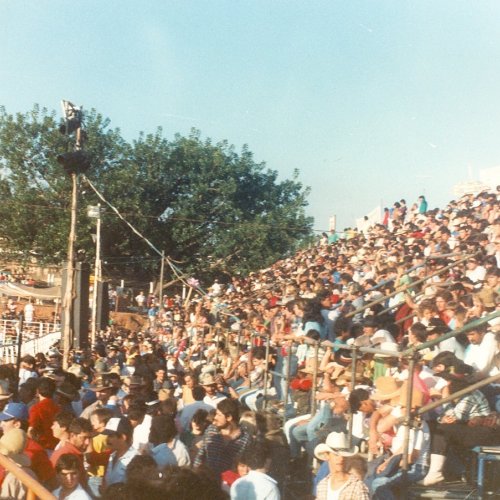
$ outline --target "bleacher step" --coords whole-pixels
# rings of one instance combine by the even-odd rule
[[[408,489],[407,498],[412,500],[421,499],[433,499],[466,500],[477,500],[478,496],[476,487],[462,482],[450,482],[432,486],[424,486],[414,485]]]

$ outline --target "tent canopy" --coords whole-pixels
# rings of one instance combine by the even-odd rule
[[[0,295],[14,296],[28,298],[32,298],[44,300],[52,300],[61,298],[61,287],[59,286],[44,288],[36,288],[16,283],[12,283],[8,282],[4,283],[0,283]]]

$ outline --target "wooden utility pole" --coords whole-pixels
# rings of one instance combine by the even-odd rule
[[[68,242],[68,252],[65,291],[62,307],[63,310],[64,324],[62,335],[63,347],[63,368],[67,369],[69,365],[69,354],[72,347],[74,338],[73,323],[73,302],[74,296],[75,268],[75,251],[76,231],[78,200],[78,177],[76,172],[71,173],[72,187],[71,215],[70,232]]]

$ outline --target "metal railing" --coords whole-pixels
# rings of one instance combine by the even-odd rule
[[[444,341],[471,330],[500,316],[500,311],[496,311],[488,315],[471,322],[459,329],[451,331],[435,339],[407,349],[400,352],[389,351],[371,347],[360,347],[349,345],[341,345],[341,349],[350,350],[352,354],[351,368],[353,375],[357,370],[357,365],[362,354],[373,354],[393,358],[407,359],[409,363],[408,372],[407,396],[406,401],[412,401],[415,368],[419,357],[419,351],[435,346]],[[415,426],[415,417],[442,405],[451,400],[466,395],[475,390],[485,386],[500,379],[500,374],[482,380],[466,388],[436,402],[430,403],[415,411],[411,409],[411,404],[406,405],[405,414],[402,418],[402,424],[405,428],[403,443],[403,457],[402,468],[405,472],[408,468],[408,457],[410,428]],[[308,343],[314,347],[313,380],[311,392],[311,413],[314,414],[316,407],[317,382],[319,370],[319,362],[318,355],[320,346],[329,347],[338,346],[329,341],[316,341],[303,336],[300,340],[287,340],[288,346],[287,356],[288,362],[286,373],[275,372],[267,369],[271,374],[286,379],[286,390],[284,396],[285,408],[288,402],[289,395],[290,373],[292,350],[292,344],[302,342]],[[250,338],[258,336],[266,340],[266,353],[268,353],[271,340],[271,336],[251,332]],[[349,441],[352,442],[352,414],[349,423]],[[242,331],[238,331],[238,352],[241,345]],[[351,392],[355,387],[356,383],[355,376],[351,380]],[[266,391],[264,391],[264,404],[266,404]],[[235,332],[227,332],[228,335]]]
[[[45,353],[51,347],[60,339],[61,332],[59,323],[45,322],[24,322],[21,318],[17,320],[1,320],[0,325],[0,361],[4,363],[11,363],[15,364],[20,356],[29,354],[34,355],[39,352]]]
[[[40,483],[10,459],[0,453],[0,466],[2,467],[12,474],[26,487],[27,491],[26,500],[34,500],[37,498],[41,500],[57,500],[55,496]]]

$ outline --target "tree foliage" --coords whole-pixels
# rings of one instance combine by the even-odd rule
[[[308,191],[298,180],[298,172],[290,179],[279,182],[275,171],[266,168],[265,163],[256,163],[246,145],[239,153],[225,141],[214,144],[195,130],[187,137],[176,135],[171,141],[164,137],[160,127],[152,134],[140,133],[138,139],[128,142],[96,110],[85,114],[85,127],[88,137],[85,149],[90,156],[93,167],[86,174],[102,194],[140,231],[170,258],[180,262],[180,268],[201,278],[221,274],[243,273],[263,267],[292,252],[311,236],[312,219],[305,215]],[[59,122],[54,112],[36,106],[29,113],[12,115],[0,108],[0,159],[2,170],[0,181],[0,234],[3,248],[25,257],[35,254],[42,263],[60,264],[66,257],[69,226],[70,180],[55,159],[58,154],[71,148],[73,139],[59,134]],[[104,271],[109,275],[149,277],[158,268],[158,257],[148,246],[108,209],[102,221]],[[83,258],[91,261],[94,254],[92,235],[95,223],[86,216],[86,207],[99,201],[94,192],[81,179],[77,245]]]

